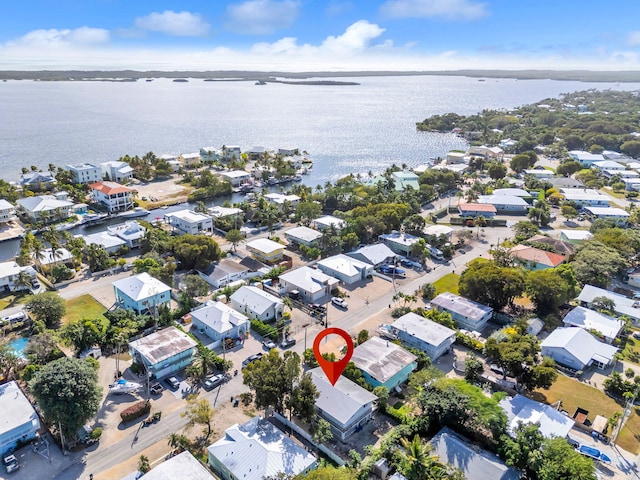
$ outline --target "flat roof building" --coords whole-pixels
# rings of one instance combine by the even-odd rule
[[[378,337],[373,337],[355,348],[351,360],[357,368],[361,370],[367,382],[374,387],[383,386],[390,390],[406,381],[410,373],[417,368],[417,357],[400,346]]]
[[[456,331],[432,321],[413,312],[410,312],[402,316],[391,325],[391,329],[394,335],[402,342],[407,345],[418,349],[425,352],[434,361],[444,354],[448,352],[456,338]]]
[[[481,332],[486,326],[488,321],[493,316],[493,309],[487,306],[449,292],[444,292],[433,299],[430,303],[441,311],[444,311],[451,314],[452,318],[460,328],[464,328],[468,330]]]
[[[154,374],[158,378],[162,378],[180,370],[191,364],[194,351],[197,344],[190,336],[174,327],[169,327],[129,343],[129,351],[134,360],[143,363],[149,372]]]
[[[36,433],[40,427],[39,418],[34,408],[15,381],[10,381],[0,386],[0,424],[0,454],[3,454],[16,447],[18,442],[25,442],[36,437]]]

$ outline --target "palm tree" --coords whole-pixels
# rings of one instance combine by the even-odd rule
[[[215,353],[211,350],[201,345],[196,352],[196,357],[195,364],[198,368],[201,381],[206,377],[206,375],[216,367],[217,363],[217,357]]]
[[[439,462],[439,457],[430,454],[431,449],[430,445],[423,443],[421,438],[416,434],[411,441],[404,438],[399,439],[404,450],[401,454],[402,460],[406,467],[405,472],[409,478],[417,480],[434,480],[447,478],[446,471]]]
[[[16,290],[22,290],[27,289],[31,287],[32,276],[28,274],[25,270],[21,270],[18,274],[15,281],[14,280],[14,285]]]
[[[44,252],[45,248],[42,242],[38,239],[34,239],[31,245],[31,249],[32,255],[37,265],[38,265],[41,270],[42,266],[41,262],[46,256]]]

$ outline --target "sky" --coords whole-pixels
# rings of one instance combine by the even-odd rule
[[[0,3],[0,70],[76,69],[195,70],[317,71],[495,69],[546,69],[635,70],[640,68],[640,0],[414,0],[259,0],[233,1],[211,0],[152,1],[120,0],[8,0]]]

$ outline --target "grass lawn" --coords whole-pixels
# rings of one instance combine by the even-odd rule
[[[66,302],[66,313],[61,322],[65,323],[85,318],[98,318],[104,316],[102,315],[108,310],[91,296],[91,295],[87,294],[82,296],[71,299]]]
[[[0,297],[0,310],[2,310],[22,304],[26,303],[25,302],[31,294],[30,293],[11,293]]]
[[[592,421],[597,414],[609,418],[617,412],[622,412],[622,406],[602,391],[573,379],[567,377],[563,375],[558,375],[558,379],[549,390],[537,390],[532,396],[537,400],[552,403],[562,399],[562,408],[572,415],[578,406],[589,411],[588,419]],[[640,451],[640,408],[635,406],[617,440],[617,444],[623,449],[636,454]]]
[[[640,339],[637,339],[631,336],[629,336],[624,343],[624,347],[621,351],[622,355],[624,356],[624,360],[635,364],[640,365]]]
[[[453,293],[457,295],[459,293],[458,288],[458,284],[460,275],[452,273],[449,273],[444,276],[433,284],[436,289],[436,296],[444,292],[448,292]]]

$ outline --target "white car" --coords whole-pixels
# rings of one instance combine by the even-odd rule
[[[349,308],[347,303],[343,298],[337,297],[332,297],[331,300],[332,304],[333,304],[338,307],[345,309]]]

